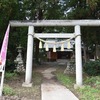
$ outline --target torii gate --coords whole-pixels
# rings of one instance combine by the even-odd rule
[[[83,82],[82,81],[83,77],[82,79],[82,61],[81,46],[81,31],[80,27],[83,26],[100,26],[100,20],[39,20],[35,21],[37,20],[34,20],[30,21],[10,21],[10,25],[14,27],[16,27],[27,26],[28,28],[28,34],[27,49],[26,67],[25,83],[24,81],[23,86],[27,87],[31,87],[32,85],[31,81],[32,77],[32,65],[33,51],[34,41],[33,43],[34,39],[34,35],[40,38],[70,38],[74,36],[74,35],[78,36],[75,38],[75,50],[76,72],[76,85],[78,86],[82,86]],[[61,27],[66,26],[73,26],[75,27],[73,35],[72,33],[62,34],[55,33],[51,35],[50,33],[44,33],[46,34],[40,33],[34,33],[34,27],[39,27],[42,26],[63,26]]]

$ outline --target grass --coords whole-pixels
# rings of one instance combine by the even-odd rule
[[[4,85],[3,92],[4,95],[6,95],[10,96],[15,95],[15,92],[13,88],[12,88],[8,85]]]
[[[13,79],[19,76],[17,75],[19,74],[12,72],[14,73],[8,72],[5,73],[5,78],[8,79]]]
[[[41,96],[40,93],[41,95],[40,91],[41,92],[40,88],[42,80],[42,75],[39,73],[34,71],[33,74],[32,78],[32,82],[33,84],[31,88],[28,88],[22,87],[22,83],[24,82],[24,74],[22,73],[10,72],[6,72],[5,75],[5,86],[4,84],[3,92],[4,96],[8,96],[6,95],[10,96],[15,95],[21,98],[21,97],[25,97],[30,100],[30,99],[34,98],[36,100],[40,100]]]
[[[61,83],[67,87],[69,87],[69,88],[73,86],[74,84],[73,85],[74,81],[73,77],[67,76],[61,73],[56,73],[57,78]]]
[[[59,70],[56,72],[56,76],[57,78],[61,83],[62,84],[64,85],[77,95],[80,100],[100,100],[100,76],[90,77],[86,77],[84,80],[84,87],[76,89],[74,89],[75,79],[75,77],[71,75],[67,75],[63,74],[63,72]]]
[[[88,85],[87,85],[85,86],[83,87],[85,88],[80,88],[77,90],[79,93],[81,97],[79,98],[82,100],[100,100],[100,90],[99,90]]]
[[[41,95],[40,91],[41,93],[41,86],[40,88],[42,80],[42,75],[41,74],[37,72],[33,72],[32,81],[33,84],[31,88],[29,87],[30,88],[26,87],[28,88],[24,87],[23,88],[20,84],[20,86],[16,88],[15,89],[16,94],[20,97],[27,97],[28,100],[29,98],[29,100],[33,98],[35,99],[33,100],[40,100],[41,96],[40,93]]]

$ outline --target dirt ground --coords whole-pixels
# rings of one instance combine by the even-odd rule
[[[33,86],[30,88],[22,87],[22,83],[23,83],[25,78],[25,74],[21,74],[16,77],[14,77],[7,79],[5,78],[4,84],[10,86],[12,89],[13,87],[13,89],[15,93],[16,94],[12,96],[2,95],[4,96],[0,98],[0,100],[41,100],[41,83],[46,79],[44,79],[42,74],[41,71],[45,70],[47,68],[53,67],[57,67],[57,66],[49,64],[50,65],[46,64],[42,64],[44,65],[40,65],[36,66],[36,64],[33,68],[33,72],[32,79]]]
[[[22,83],[24,82],[25,74],[21,74],[16,77],[13,77],[9,79],[5,79],[4,84],[4,86],[7,85],[12,88],[13,88],[13,89],[15,93],[15,95],[13,96],[7,96],[7,95],[0,98],[0,100],[41,100],[41,88],[42,78],[43,78],[41,73],[40,73],[38,69],[42,70],[40,69],[42,68],[36,67],[33,72],[32,80],[33,86],[30,88],[22,87]]]

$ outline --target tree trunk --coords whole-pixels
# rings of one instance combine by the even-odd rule
[[[95,53],[95,57],[96,59],[100,59],[99,47],[97,43],[95,47],[96,47]]]

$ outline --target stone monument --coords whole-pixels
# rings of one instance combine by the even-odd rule
[[[25,69],[22,57],[22,48],[20,44],[17,48],[18,50],[18,54],[15,60],[14,61],[16,64],[16,71],[19,72],[25,72]]]

